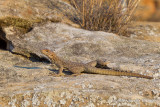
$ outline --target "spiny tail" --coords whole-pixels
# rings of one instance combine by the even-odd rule
[[[125,72],[118,71],[105,69],[101,69],[92,67],[86,67],[86,72],[91,73],[101,74],[104,75],[108,75],[121,76],[127,76],[138,77],[142,78],[153,79],[153,77],[142,75],[137,73]]]

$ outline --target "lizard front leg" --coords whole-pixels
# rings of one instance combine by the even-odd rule
[[[58,76],[64,76],[65,74],[63,72],[63,68],[65,67],[61,66],[60,65]]]
[[[58,74],[51,74],[51,76],[56,76],[57,77],[66,75],[63,73],[63,66],[61,66],[60,65]]]

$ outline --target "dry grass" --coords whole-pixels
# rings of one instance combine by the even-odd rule
[[[122,0],[70,0],[71,5],[73,5],[77,10],[78,15],[80,16],[80,20],[78,22],[82,28],[89,30],[103,31],[112,32],[118,34],[124,34],[126,30],[127,26],[131,21],[131,19],[135,9],[136,8],[139,1],[140,0],[127,0],[127,2],[128,4],[125,9],[124,6],[122,3],[119,2]]]

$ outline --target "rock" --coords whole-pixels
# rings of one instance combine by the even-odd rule
[[[68,0],[27,0],[11,0],[3,1],[0,2],[0,48],[7,49],[12,52],[1,50],[0,51],[0,106],[4,107],[11,106],[79,106],[115,106],[113,105],[122,106],[160,106],[159,100],[160,98],[160,74],[159,70],[160,66],[160,43],[148,42],[150,41],[137,40],[124,37],[120,37],[114,34],[98,31],[89,31],[68,26],[69,25],[79,27],[73,22],[79,20],[74,8],[68,3]],[[61,77],[55,77],[50,75],[50,73],[58,73],[57,68],[53,65],[51,66],[45,56],[41,54],[40,50],[47,48],[55,51],[57,55],[67,60],[76,61],[85,63],[97,59],[105,59],[110,62],[109,67],[115,69],[134,72],[149,75],[155,78],[151,80],[133,77],[116,76],[85,74],[75,77],[70,76],[66,71],[67,76]],[[63,22],[61,23],[50,23],[52,22]],[[65,17],[69,15],[69,18]]]
[[[128,27],[127,31],[128,29],[129,35],[130,37],[136,39],[145,40],[155,42],[160,42],[160,23],[158,22],[134,22]]]
[[[6,19],[6,17],[16,18],[20,18],[25,19],[29,21],[34,21],[34,22],[42,20],[47,20],[45,19],[55,22],[59,22],[66,23],[70,25],[72,25],[76,27],[80,27],[74,23],[74,21],[78,21],[79,19],[77,15],[77,13],[75,9],[68,3],[67,4],[67,0],[43,0],[43,2],[40,0],[21,0],[17,0],[11,1],[13,0],[9,0],[5,1],[3,0],[1,1],[0,2],[0,19]]]
[[[85,74],[75,77],[72,76],[60,77],[47,76],[51,71],[44,69],[44,65],[47,66],[47,64],[39,62],[33,62],[25,58],[18,55],[14,55],[7,51],[0,50],[0,59],[1,57],[0,64],[1,64],[0,69],[0,106],[4,107],[7,106],[73,106],[77,105],[82,106],[112,106],[116,105],[123,106],[160,106],[159,100],[160,96],[159,87],[160,89],[159,79],[151,80],[144,79],[132,77],[132,78],[115,76],[99,75],[89,74]],[[42,68],[40,69],[32,68],[36,66]],[[26,68],[23,66],[28,66]],[[20,65],[19,66],[14,65]]]
[[[8,27],[4,28],[4,32],[6,33],[6,38],[11,42],[13,46],[9,49],[13,52],[29,57],[37,56],[38,58],[45,57],[40,51],[43,49],[47,49],[46,48],[56,52],[59,56],[67,60],[69,60],[86,63],[87,62],[98,59],[108,59],[106,60],[113,62],[111,63],[116,63],[115,66],[116,70],[117,68],[117,63],[119,68],[117,69],[121,69],[125,68],[125,70],[130,70],[130,66],[133,71],[137,71],[138,72],[140,70],[143,74],[147,70],[151,71],[149,72],[156,71],[156,67],[155,67],[158,63],[160,61],[157,61],[159,58],[160,43],[156,43],[152,42],[130,39],[125,37],[120,37],[114,34],[98,31],[89,31],[72,27],[65,24],[57,23],[52,23],[48,22],[48,23],[41,25],[39,25],[33,29],[33,30],[26,34],[22,35],[15,31],[14,27]],[[149,62],[152,66],[138,67],[142,66],[150,60],[150,59],[156,63]],[[126,66],[127,63],[132,64],[134,65]],[[141,68],[141,69],[136,69],[136,67]],[[121,65],[118,64],[123,64]]]
[[[32,81],[30,80],[35,79],[35,75],[40,76],[47,75],[47,73],[50,73],[46,71],[48,70],[43,69],[43,70],[39,68],[38,67],[40,64],[41,63],[35,63],[37,62],[33,63],[32,61],[28,60],[25,58],[19,55],[14,55],[11,53],[7,51],[4,51],[0,50],[0,60],[1,58],[0,65],[0,71],[1,85],[4,85],[8,83],[12,83],[19,82],[19,83],[23,81]],[[43,63],[41,67],[43,68],[45,64],[44,65]],[[41,72],[41,70],[44,71],[46,72]],[[37,68],[33,68],[36,66]],[[34,70],[37,69],[39,70]]]
[[[19,31],[24,34],[30,31],[34,25],[34,24],[41,23],[48,21],[65,23],[75,27],[81,27],[75,22],[78,22],[80,19],[75,9],[70,5],[68,0],[43,0],[43,2],[40,0],[17,0],[11,1],[13,0],[6,0],[8,1],[3,0],[1,1],[0,2],[0,48],[7,49],[11,46],[10,42],[5,38],[3,32],[2,28],[7,26],[11,26],[18,27]]]
[[[68,49],[65,47],[73,48],[75,49],[74,54],[83,54],[84,49],[82,47],[82,50],[76,50],[76,49],[81,47],[81,45],[83,45],[89,48],[90,46],[95,52],[102,46],[96,45],[96,43],[97,41],[104,45],[103,42],[100,41],[101,39],[114,38],[112,39],[117,38],[118,40],[118,37],[113,34],[109,33],[99,32],[93,32],[81,29],[78,29],[68,26],[67,25],[58,23],[58,24],[51,23],[47,23],[44,25],[38,26],[36,27],[30,32],[24,35],[19,34],[14,27],[6,27],[3,29],[6,34],[6,38],[12,42],[14,49],[11,48],[12,52],[29,54],[30,53],[41,55],[40,50],[43,49],[48,48],[52,50],[63,47],[65,48],[61,50]],[[93,42],[93,46],[90,45],[87,40],[89,40]],[[106,45],[110,46],[110,44],[109,42],[105,42],[107,43]],[[103,49],[99,51],[102,51],[100,54],[104,54],[103,53]],[[96,35],[102,35],[100,38]],[[39,34],[37,35],[36,31],[37,32],[38,30]],[[22,49],[25,47],[27,49]],[[109,48],[108,50],[113,50]],[[95,39],[93,37],[94,35]],[[107,34],[108,36],[105,35]],[[36,36],[31,36],[34,35]],[[61,36],[56,36],[59,35]],[[25,41],[26,43],[23,42]],[[68,52],[70,51],[69,49]],[[24,52],[27,51],[29,52]],[[68,47],[67,45],[68,43]]]
[[[160,78],[159,80],[160,56],[160,43],[132,39],[115,35],[115,34],[98,31],[89,31],[72,27],[65,24],[49,22],[35,26],[30,32],[23,34],[19,33],[19,28],[11,26],[9,27],[3,27],[6,39],[12,43],[12,47],[8,48],[16,55],[6,51],[0,50],[0,106],[48,106],[112,106],[116,105],[121,106],[160,106],[159,100]],[[50,72],[57,72],[56,67],[51,68],[49,63],[40,58],[46,57],[40,53],[40,50],[46,48],[51,49],[57,53],[57,55],[67,60],[82,62],[88,62],[97,59],[105,59],[110,61],[109,67],[115,69],[128,70],[139,73],[154,76],[155,79],[151,80],[133,77],[117,76],[86,74],[74,77],[65,72],[69,76],[59,77],[50,76]],[[28,55],[29,59],[24,58]]]

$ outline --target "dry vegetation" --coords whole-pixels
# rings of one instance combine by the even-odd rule
[[[30,20],[19,18],[20,17],[6,16],[8,17],[0,18],[0,29],[2,29],[2,27],[7,26],[12,26],[16,27],[20,29],[22,29],[23,33],[25,33],[29,31],[32,27],[33,24],[35,23],[39,23],[43,21],[42,19],[38,18],[34,20]]]
[[[123,0],[70,0],[71,5],[73,5],[77,10],[78,15],[80,16],[80,20],[78,22],[82,28],[89,30],[93,30],[102,31],[112,32],[118,34],[122,34],[126,33],[126,31],[127,25],[131,22],[132,16],[137,5],[139,1],[140,0],[125,0],[123,1],[127,1],[127,5],[121,2]]]

